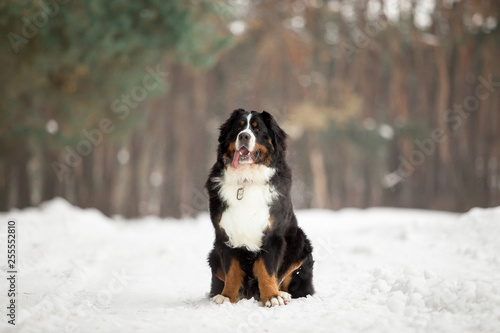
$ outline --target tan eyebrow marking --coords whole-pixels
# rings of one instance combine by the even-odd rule
[[[253,127],[257,127],[257,122],[253,122],[252,125]]]
[[[242,120],[240,123],[240,125],[244,125],[244,121]]]

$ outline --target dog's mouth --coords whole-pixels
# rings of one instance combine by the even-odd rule
[[[240,163],[245,164],[249,164],[254,163],[257,158],[258,158],[260,152],[261,151],[257,150],[253,152],[249,151],[246,147],[243,146],[243,147],[236,151],[235,151],[231,165],[235,168],[237,168]]]

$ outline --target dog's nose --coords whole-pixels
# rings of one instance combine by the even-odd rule
[[[242,141],[249,141],[250,139],[250,135],[247,133],[240,133],[238,137],[239,140]]]

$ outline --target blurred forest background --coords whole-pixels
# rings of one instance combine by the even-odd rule
[[[109,215],[140,216],[150,214],[176,217],[196,214],[207,210],[207,198],[203,186],[215,156],[218,128],[235,108],[271,112],[290,135],[289,161],[294,173],[293,200],[296,208],[325,208],[389,206],[465,211],[474,206],[500,206],[500,1],[486,0],[381,0],[211,1],[149,0],[137,1],[3,0],[0,5],[0,210],[31,206],[60,195],[80,207],[95,207]]]

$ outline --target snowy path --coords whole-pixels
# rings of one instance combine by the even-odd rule
[[[315,286],[318,294],[306,299],[293,300],[289,305],[271,309],[263,308],[254,300],[245,300],[235,304],[214,305],[206,298],[211,274],[205,261],[213,240],[213,230],[206,214],[195,221],[182,221],[147,218],[132,222],[108,219],[95,210],[82,210],[71,206],[61,199],[56,199],[40,207],[0,215],[0,241],[1,307],[5,309],[7,298],[5,239],[7,217],[18,220],[19,252],[18,309],[16,329],[7,324],[5,313],[0,324],[0,332],[327,332],[500,332],[500,208],[475,210],[463,215],[412,210],[382,209],[327,211],[303,211],[298,214],[300,223],[311,239],[315,248]]]

